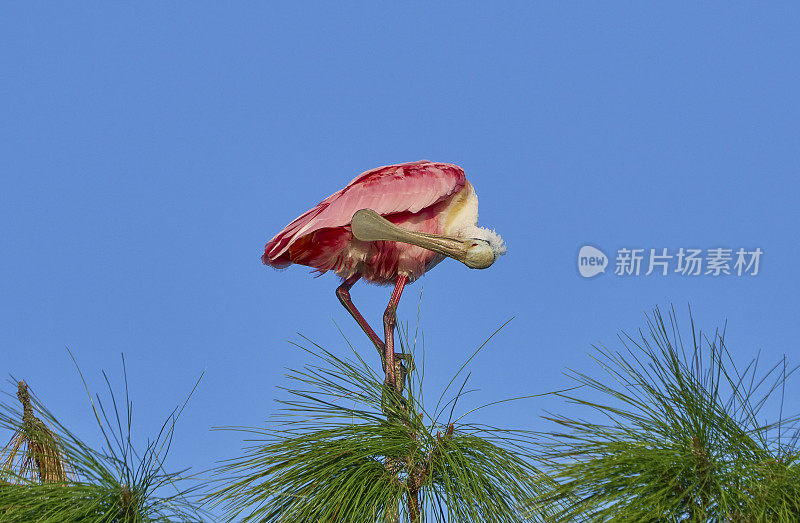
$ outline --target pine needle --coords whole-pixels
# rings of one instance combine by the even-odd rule
[[[302,347],[314,362],[299,370],[289,370],[288,399],[280,401],[282,408],[266,427],[232,428],[248,435],[248,444],[242,456],[224,462],[217,471],[219,486],[210,497],[211,503],[224,507],[229,520],[269,522],[302,521],[370,522],[385,521],[444,521],[497,522],[521,521],[527,500],[545,491],[541,484],[550,480],[537,471],[530,459],[532,445],[530,434],[465,423],[459,424],[439,422],[439,411],[431,418],[421,403],[421,378],[411,369],[404,399],[384,393],[383,379],[354,353],[352,358],[341,358],[312,342]],[[404,329],[401,341],[404,351],[414,350]]]
[[[69,478],[75,479],[74,468],[65,460],[59,443],[56,437],[40,418],[35,415],[30,393],[26,382],[21,380],[18,384],[17,397],[24,408],[20,425],[14,432],[10,441],[0,452],[0,481],[16,485],[32,482],[44,483],[67,482]]]
[[[798,415],[785,415],[782,394],[784,383],[795,369],[787,369],[784,359],[766,372],[759,371],[756,359],[742,368],[735,365],[727,349],[722,328],[707,336],[696,329],[690,313],[691,336],[685,346],[673,309],[666,322],[657,308],[647,320],[648,329],[635,337],[621,334],[621,351],[597,346],[594,357],[601,377],[573,371],[568,375],[581,389],[573,393],[558,395],[584,410],[584,417],[552,415],[547,418],[559,427],[543,435],[539,461],[550,464],[548,470],[558,482],[551,491],[534,499],[538,506],[554,505],[558,520],[633,521],[800,521],[800,453],[796,447]],[[775,422],[764,423],[759,413],[767,405],[779,416]]]

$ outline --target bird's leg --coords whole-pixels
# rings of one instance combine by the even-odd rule
[[[385,337],[384,360],[384,370],[386,374],[386,381],[387,385],[391,385],[396,391],[401,392],[404,384],[397,381],[395,371],[395,364],[394,341],[393,336],[396,323],[396,310],[405,285],[408,279],[406,275],[400,274],[397,279],[395,287],[383,316]]]
[[[336,290],[336,294],[340,302],[356,321],[375,346],[381,358],[382,366],[385,372],[385,349],[384,342],[378,336],[354,305],[350,296],[349,289],[360,279],[360,275],[353,275],[346,279]]]

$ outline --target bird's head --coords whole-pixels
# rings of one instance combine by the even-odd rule
[[[461,261],[471,268],[483,269],[491,266],[498,257],[506,253],[506,247],[501,237],[495,231],[475,226],[469,226],[458,235],[460,236],[467,236],[466,240],[469,244],[466,250],[465,259]]]
[[[485,269],[492,265],[496,259],[495,253],[488,241],[480,239],[472,239],[467,241],[472,244],[467,249],[462,262],[469,267],[475,269]]]

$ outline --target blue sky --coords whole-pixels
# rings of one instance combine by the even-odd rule
[[[65,5],[20,3],[5,5],[0,22],[0,67],[2,187],[0,196],[0,371],[25,379],[50,408],[89,442],[97,437],[84,392],[64,347],[71,348],[94,390],[102,389],[101,368],[120,384],[120,354],[124,352],[140,437],[153,433],[202,372],[206,373],[176,432],[171,465],[204,469],[239,452],[240,435],[208,431],[212,425],[257,425],[275,411],[286,367],[300,368],[309,358],[288,344],[300,332],[335,352],[347,350],[333,322],[369,357],[373,349],[333,295],[339,281],[331,274],[315,279],[301,266],[278,273],[259,264],[264,243],[292,219],[370,167],[425,158],[462,165],[480,197],[481,223],[496,229],[508,243],[508,254],[487,271],[472,271],[450,260],[407,289],[398,314],[414,326],[421,288],[429,391],[439,391],[471,351],[509,317],[516,317],[472,364],[476,403],[562,388],[565,367],[589,370],[591,344],[615,345],[617,331],[643,327],[645,310],[674,303],[685,321],[688,302],[703,329],[727,324],[728,347],[741,362],[761,351],[766,361],[795,357],[799,250],[797,238],[800,122],[800,9],[794,3],[697,5],[524,3],[336,4],[90,3]],[[577,252],[588,243],[613,256],[618,248],[759,248],[764,252],[757,276],[615,276],[610,271],[587,280],[577,273]],[[553,400],[531,400],[476,415],[472,420],[522,428],[544,428],[541,411],[560,408]],[[351,292],[360,309],[377,327],[390,289],[359,284]]]

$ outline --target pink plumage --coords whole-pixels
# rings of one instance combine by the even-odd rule
[[[266,244],[262,262],[271,267],[282,268],[294,263],[312,267],[321,273],[332,270],[345,279],[358,275],[373,283],[386,284],[394,282],[402,272],[412,282],[443,258],[440,254],[409,244],[385,241],[363,242],[355,239],[349,225],[354,213],[361,209],[372,209],[393,223],[409,230],[428,233],[442,234],[460,226],[459,215],[472,211],[467,204],[474,193],[461,168],[452,164],[422,161],[380,167],[364,172],[346,186],[294,220]],[[473,217],[477,220],[477,198]]]
[[[421,161],[381,167],[362,173],[346,186],[294,220],[267,243],[262,260],[265,265],[281,268],[294,264],[310,266],[320,273],[332,270],[344,280],[335,292],[339,300],[365,332],[379,352],[387,384],[402,393],[406,372],[402,359],[410,361],[411,355],[394,353],[395,312],[406,283],[415,280],[447,256],[462,262],[470,268],[485,269],[506,251],[502,240],[495,232],[477,227],[478,203],[473,187],[465,178],[464,171],[454,164]],[[350,296],[350,289],[361,278],[377,284],[394,283],[394,289],[383,316],[384,340],[379,337],[357,309]],[[351,224],[355,224],[358,238],[354,236]],[[356,211],[362,211],[354,222]]]

